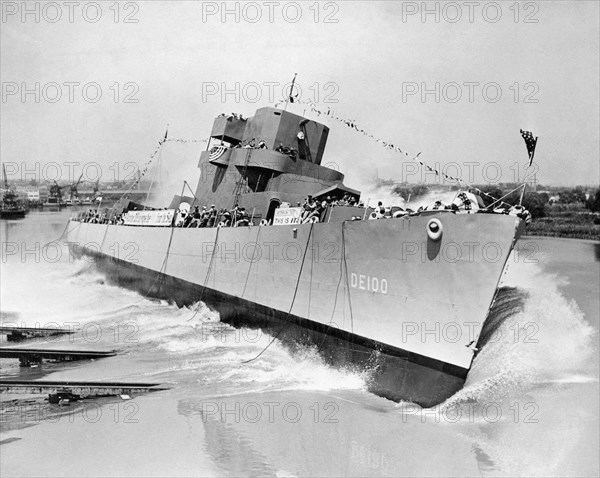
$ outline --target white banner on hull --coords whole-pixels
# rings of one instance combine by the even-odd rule
[[[142,226],[171,226],[175,210],[173,209],[167,209],[169,210],[147,211],[128,211],[123,217],[124,223],[125,225]]]
[[[279,225],[300,224],[303,209],[298,207],[292,208],[279,208],[275,210],[273,225]]]

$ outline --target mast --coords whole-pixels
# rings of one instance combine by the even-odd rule
[[[6,189],[8,190],[9,188],[7,177],[5,169],[5,165],[4,164],[2,165],[3,171],[3,177],[5,188]]]
[[[290,87],[290,91],[285,103],[284,111],[286,111],[289,102],[293,102],[293,98],[292,93],[293,95],[293,89],[297,75],[297,73],[295,73]]]

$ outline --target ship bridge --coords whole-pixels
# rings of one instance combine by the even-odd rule
[[[201,153],[198,165],[201,172],[194,198],[183,198],[188,202],[198,205],[214,204],[218,207],[230,208],[237,204],[255,213],[255,217],[262,217],[279,204],[285,202],[295,205],[309,195],[316,196],[327,190],[332,195],[347,192],[358,198],[360,193],[343,185],[344,174],[321,165],[329,131],[325,125],[278,108],[265,107],[257,110],[253,117],[244,118],[240,115],[221,115],[215,119],[207,149]],[[176,207],[181,198],[175,197],[171,207]]]

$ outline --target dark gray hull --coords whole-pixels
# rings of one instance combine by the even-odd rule
[[[94,257],[96,268],[105,274],[110,283],[136,291],[153,298],[175,302],[179,306],[189,306],[201,300],[219,313],[221,321],[236,327],[248,327],[260,329],[280,340],[293,351],[300,346],[316,346],[320,355],[329,364],[367,372],[369,392],[396,401],[409,401],[427,407],[440,403],[462,388],[467,375],[468,370],[372,340],[328,326],[264,306],[170,276],[159,274],[118,259],[87,252]],[[77,256],[83,251],[74,251]]]
[[[485,214],[462,216],[442,212],[437,215],[444,224],[444,236],[438,244],[428,243],[424,227],[431,216],[353,223],[206,229],[113,226],[71,222],[68,235],[71,246],[78,253],[96,257],[97,266],[111,281],[147,295],[186,305],[201,300],[219,313],[223,322],[262,329],[289,344],[315,344],[328,362],[370,369],[372,392],[394,400],[408,400],[427,407],[440,403],[461,388],[468,373],[478,341],[497,291],[497,285],[522,223],[514,217]],[[443,257],[446,246],[454,244],[465,253],[460,259]],[[491,242],[498,253],[489,260],[478,256]],[[274,254],[258,257],[243,252],[257,247],[265,251],[270,247]],[[458,331],[460,338],[447,337],[446,331]],[[420,245],[426,248],[417,254],[411,251]],[[422,333],[405,333],[419,327]]]

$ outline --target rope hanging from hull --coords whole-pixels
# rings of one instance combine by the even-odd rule
[[[243,298],[247,287],[248,281],[254,260],[254,253],[257,251],[254,251],[252,259],[250,262],[244,285],[243,292],[242,290],[241,298]],[[262,226],[258,226],[258,230],[257,235],[255,242],[258,245],[259,238],[263,227]]]
[[[345,260],[345,226],[346,222],[345,221],[341,223],[341,243],[340,264],[339,277],[336,289],[331,316],[329,321],[326,325],[329,327],[332,325],[335,314],[337,307],[339,292],[341,283],[344,276],[344,268],[346,273],[346,289],[348,282],[348,276],[347,265]],[[325,341],[326,337],[324,337],[320,344],[317,348],[321,349]],[[345,324],[345,308],[342,312],[344,317],[342,328]],[[353,332],[353,319],[351,319],[351,327]],[[349,289],[348,292],[349,295]]]
[[[315,223],[311,223],[311,226],[309,231],[305,248],[302,261],[298,275],[296,284],[290,307],[287,313],[285,321],[288,323],[285,326],[281,328],[265,348],[258,354],[254,357],[248,360],[242,361],[241,364],[246,364],[251,362],[259,358],[274,342],[281,334],[283,331],[288,329],[290,324],[288,320],[291,314],[297,294],[304,265],[309,243],[311,238],[314,226]]]
[[[187,321],[193,320],[199,311],[204,292],[206,290],[210,275],[212,271],[212,267],[217,248],[217,244],[219,233],[221,228],[217,228],[217,230],[213,244],[213,248],[212,250],[211,257],[201,292],[196,308],[193,314]]]

